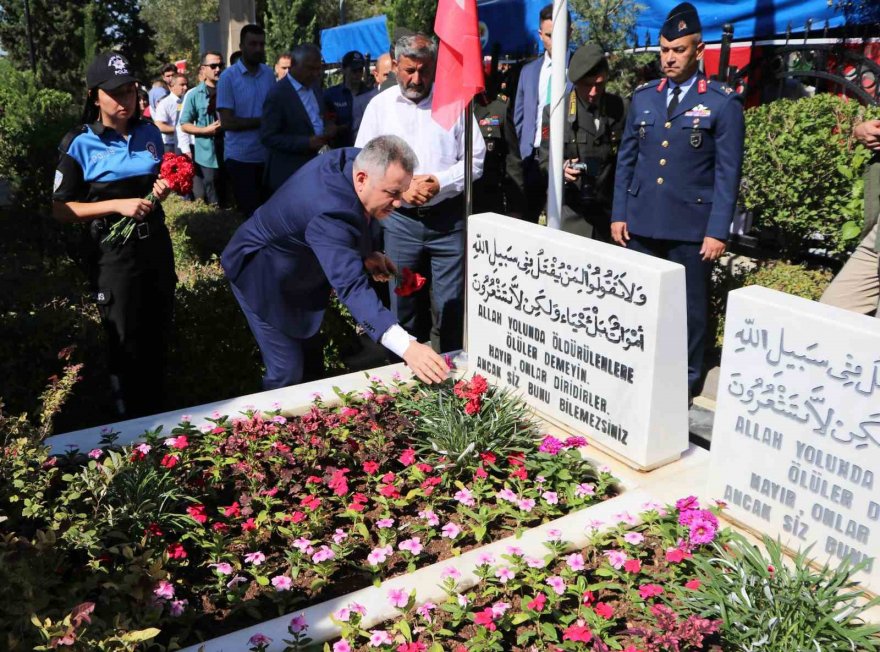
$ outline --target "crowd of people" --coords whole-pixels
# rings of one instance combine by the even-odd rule
[[[83,123],[65,136],[55,180],[54,213],[58,219],[87,225],[87,270],[107,334],[112,381],[121,416],[134,416],[161,409],[165,346],[173,307],[173,256],[160,202],[168,190],[156,172],[165,151],[190,156],[195,166],[194,196],[214,205],[234,203],[245,218],[220,260],[264,359],[264,390],[318,378],[322,372],[320,326],[332,289],[367,333],[429,383],[445,378],[446,364],[438,354],[462,348],[464,320],[465,116],[447,131],[432,120],[431,107],[437,55],[437,43],[426,35],[400,29],[390,50],[373,62],[356,50],[342,57],[340,84],[324,89],[321,51],[315,44],[299,44],[266,65],[264,30],[255,24],[241,29],[240,48],[227,68],[219,51],[202,55],[196,87],[173,65],[164,66],[149,91],[138,86],[124,58],[114,53],[97,56],[87,74],[89,93]],[[696,392],[701,378],[707,325],[708,284],[712,263],[725,252],[739,186],[744,136],[743,101],[728,85],[707,78],[700,68],[704,47],[698,13],[687,1],[670,11],[660,35],[660,78],[639,86],[628,99],[605,91],[610,69],[603,48],[590,42],[567,54],[563,160],[563,230],[683,264],[686,271],[689,389]],[[476,103],[472,155],[475,212],[494,211],[536,223],[545,207],[549,156],[552,4],[538,15],[537,28],[546,53],[519,68],[498,67]],[[120,245],[103,241],[109,226],[124,218],[138,221],[136,236]],[[396,292],[404,267],[428,278],[429,292]],[[863,278],[873,264],[875,308],[877,301],[876,225],[859,250],[873,258],[859,268]],[[860,125],[856,136],[876,151],[880,123]]]

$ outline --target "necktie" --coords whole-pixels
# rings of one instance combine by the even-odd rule
[[[675,110],[679,104],[679,99],[681,91],[680,86],[676,86],[672,91],[672,99],[668,105],[667,114],[668,118],[671,118]]]
[[[551,94],[552,72],[552,62],[548,67],[547,85],[546,87],[545,100],[544,104],[547,105],[551,103]]]

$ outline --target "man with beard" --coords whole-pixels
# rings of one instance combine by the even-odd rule
[[[249,24],[242,28],[240,37],[241,57],[237,62],[221,74],[217,89],[217,109],[224,134],[224,148],[225,164],[238,208],[247,217],[260,205],[263,196],[262,187],[266,151],[260,140],[260,130],[264,100],[275,82],[273,71],[265,63],[265,32],[260,26]]]
[[[464,188],[465,122],[463,114],[448,132],[432,119],[431,111],[437,49],[436,43],[422,33],[401,37],[395,44],[396,70],[398,85],[381,92],[368,104],[357,138],[356,146],[362,146],[379,135],[395,135],[404,139],[415,151],[419,162],[409,188],[402,196],[403,205],[396,209],[383,224],[386,252],[399,268],[407,267],[430,279],[433,304],[433,320],[425,291],[406,298],[391,294],[392,309],[403,327],[423,342],[430,337],[435,350],[447,352],[461,349],[463,336],[464,250],[464,207],[460,196]],[[481,177],[486,149],[479,127],[473,124],[473,178]]]
[[[381,303],[369,284],[369,277],[386,282],[397,270],[386,255],[372,250],[369,225],[372,219],[385,220],[399,205],[410,184],[417,160],[409,145],[395,136],[383,136],[370,141],[362,150],[347,148],[331,151],[308,162],[237,230],[221,256],[222,266],[260,348],[266,369],[262,386],[267,390],[302,382],[309,357],[320,359],[321,348],[312,346],[333,290],[370,337],[400,356],[420,379],[430,383],[445,380],[448,370],[442,358],[425,345],[415,342]]]

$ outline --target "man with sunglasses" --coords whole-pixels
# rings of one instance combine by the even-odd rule
[[[195,165],[194,194],[197,198],[215,206],[219,204],[218,185],[222,153],[217,150],[222,147],[222,137],[218,137],[221,127],[216,110],[216,85],[223,68],[223,57],[219,52],[209,51],[203,55],[199,71],[204,80],[186,95],[180,117],[181,129],[194,137],[193,156]]]

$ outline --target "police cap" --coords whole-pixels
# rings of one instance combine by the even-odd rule
[[[136,78],[130,73],[129,63],[122,55],[113,52],[97,54],[87,69],[86,80],[88,89],[100,88],[104,90],[113,90],[126,84],[137,82]]]
[[[683,2],[672,9],[669,13],[660,31],[660,35],[669,41],[672,41],[685,36],[701,32],[702,30],[698,12],[694,6],[688,2]]]
[[[577,49],[570,59],[568,71],[568,78],[573,83],[592,72],[601,64],[606,62],[604,51],[598,44],[592,42],[588,42]]]

